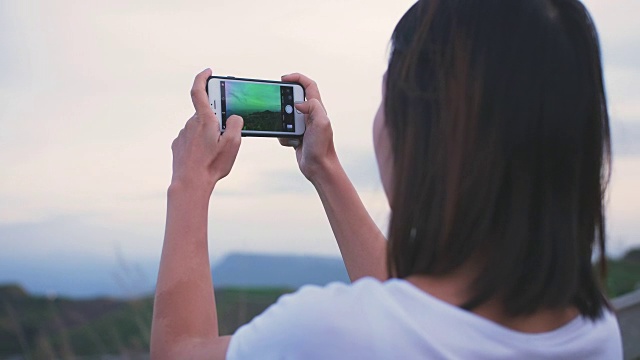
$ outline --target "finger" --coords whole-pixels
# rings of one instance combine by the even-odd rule
[[[221,135],[220,142],[221,168],[223,171],[221,175],[223,178],[230,172],[238,153],[241,142],[241,132],[243,125],[243,120],[240,116],[234,115],[227,119],[226,131]]]
[[[218,138],[222,130],[219,120],[216,114],[215,115],[212,110],[211,112],[205,115],[195,113],[197,114],[193,118],[195,123],[197,124],[201,123],[209,132],[209,128]]]
[[[299,164],[302,160],[302,156],[303,146],[299,146],[295,148],[296,158]],[[300,144],[302,145],[302,140]]]
[[[301,143],[300,139],[292,138],[279,138],[278,140],[282,146],[289,147],[297,148],[300,144]]]
[[[226,124],[226,128],[221,140],[226,142],[241,139],[241,131],[243,127],[243,118],[237,115],[232,115],[227,119]]]
[[[218,134],[220,134],[221,130],[221,127],[220,122],[216,114],[214,112],[212,119],[214,120],[210,123],[209,123],[214,129],[217,133]]]
[[[304,118],[312,118],[319,115],[326,116],[326,111],[320,102],[316,99],[312,99],[305,102],[294,104],[297,110],[306,115],[309,115]]]
[[[211,69],[207,68],[196,76],[191,90],[191,96],[194,107],[198,115],[202,115],[212,113],[211,107],[210,107],[207,93],[206,92],[206,84],[208,79],[212,74]]]
[[[171,145],[171,149],[174,150],[182,140],[184,137],[184,129],[185,128],[181,129],[178,135],[173,141]]]
[[[305,90],[305,95],[308,100],[316,99],[322,103],[321,96],[316,82],[306,76],[299,73],[293,73],[291,74],[282,76],[282,80],[288,82],[295,82],[301,84]]]

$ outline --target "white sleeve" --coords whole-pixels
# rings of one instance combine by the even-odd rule
[[[256,359],[323,359],[344,357],[345,349],[341,345],[341,341],[334,341],[341,338],[336,332],[344,329],[343,322],[348,318],[342,309],[346,309],[351,306],[345,303],[344,294],[348,293],[348,285],[339,283],[335,283],[323,288],[315,286],[305,286],[295,293],[281,296],[277,302],[247,324],[238,329],[232,338],[227,353],[227,360]]]

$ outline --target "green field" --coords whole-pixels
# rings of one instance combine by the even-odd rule
[[[607,264],[608,270],[608,274],[606,284],[608,295],[612,298],[616,297],[637,289],[640,289],[640,249],[635,249],[628,252],[623,258],[614,260],[609,260]]]
[[[282,118],[280,112],[261,111],[263,112],[256,112],[245,115],[243,119],[244,123],[243,130],[268,131],[283,131]]]
[[[75,300],[61,298],[51,299],[27,294],[22,288],[16,285],[0,286],[0,359],[19,354],[28,359],[41,359],[89,357],[104,354],[118,354],[127,355],[148,353],[153,301],[152,297],[126,301],[109,299]],[[288,289],[227,289],[216,290],[220,332],[224,335],[234,333],[238,327],[248,322],[276,301],[281,295],[292,291]]]

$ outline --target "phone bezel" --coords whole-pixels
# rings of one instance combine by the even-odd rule
[[[207,79],[206,90],[211,108],[217,116],[218,109],[213,109],[213,100],[217,101],[217,104],[220,104],[220,98],[219,81],[244,81],[282,85],[294,85],[294,103],[305,101],[305,93],[304,88],[301,84],[294,82],[287,82],[271,80],[244,78],[240,78],[229,76],[211,76]],[[242,136],[253,137],[267,137],[290,138],[299,138],[303,136],[306,129],[304,115],[295,110],[294,111],[294,119],[296,132],[276,132],[266,131],[244,130],[242,132]],[[217,80],[215,91],[210,92],[209,87],[212,80]],[[295,86],[299,86],[302,92],[302,98],[297,97],[300,93]],[[221,132],[224,132],[221,119],[218,117]]]

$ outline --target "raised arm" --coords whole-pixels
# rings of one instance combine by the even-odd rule
[[[186,124],[172,144],[173,158],[173,177],[168,192],[166,229],[156,289],[151,337],[151,358],[156,359],[224,359],[230,337],[219,337],[215,298],[210,269],[207,239],[207,224],[209,200],[217,181],[229,174],[239,149],[241,138],[242,119],[236,116],[228,119],[225,134],[220,134],[218,120],[210,108],[204,85],[212,71],[208,69],[196,76],[191,94],[196,113]]]
[[[383,280],[388,278],[386,267],[386,240],[370,216],[341,165],[335,150],[331,125],[315,82],[300,73],[283,76],[284,81],[298,82],[304,86],[308,102],[296,105],[297,109],[306,115],[306,130],[302,141],[296,148],[296,155],[299,166],[306,178],[310,180],[318,192],[340,249],[349,277],[353,281],[366,276],[370,276]],[[285,140],[281,140],[284,146],[289,143]]]

